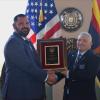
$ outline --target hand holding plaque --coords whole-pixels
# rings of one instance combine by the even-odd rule
[[[52,85],[56,83],[57,81],[57,77],[55,73],[55,71],[49,70],[48,72],[48,76],[47,83],[48,85]]]
[[[67,56],[66,50],[67,52],[66,47],[66,39],[64,38],[58,38],[56,39],[42,40],[43,39],[38,40],[37,43],[38,51],[42,65],[43,65],[43,69],[46,70],[52,70],[50,69],[55,70],[61,70],[59,71],[64,70],[65,70],[66,62],[66,57],[67,59],[66,54]]]

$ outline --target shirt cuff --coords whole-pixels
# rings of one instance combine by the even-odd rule
[[[45,83],[46,82],[48,78],[48,74],[45,79]]]
[[[67,70],[67,73],[66,78],[69,78],[69,70]]]

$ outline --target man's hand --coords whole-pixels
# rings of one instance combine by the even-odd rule
[[[57,75],[56,77],[55,71],[50,70],[49,72],[48,70],[48,77],[47,82],[50,86],[51,85],[55,84],[57,80]]]
[[[63,74],[66,78],[68,70],[66,66],[65,68],[62,72],[61,70],[61,74]]]

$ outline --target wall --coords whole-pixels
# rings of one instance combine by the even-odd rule
[[[62,31],[62,35],[67,38],[72,37],[76,37],[78,34],[79,33],[82,31],[87,31],[90,23],[91,17],[91,0],[55,0],[56,7],[59,14],[60,14],[63,9],[67,7],[74,7],[78,9],[82,12],[83,16],[83,24],[81,28],[79,30],[72,33],[66,32],[64,30]]]

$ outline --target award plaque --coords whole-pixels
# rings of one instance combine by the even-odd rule
[[[42,65],[43,65],[43,69],[47,70],[51,69],[50,70],[52,69],[53,70],[62,70],[66,68],[66,62],[67,64],[66,60],[67,56],[66,52],[67,54],[66,49],[66,39],[64,38],[59,38],[55,39],[50,39],[46,40],[40,39],[37,41],[37,45],[38,51]]]

